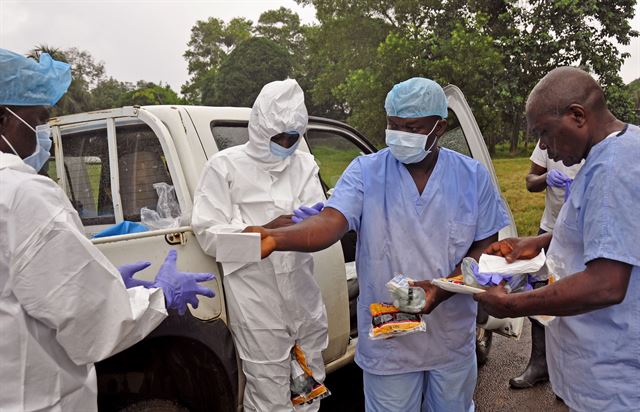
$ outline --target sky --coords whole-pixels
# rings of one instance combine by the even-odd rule
[[[301,7],[293,0],[183,0],[0,0],[0,47],[24,54],[36,45],[44,44],[62,49],[73,47],[89,51],[96,61],[104,61],[107,75],[122,81],[134,82],[142,80],[168,84],[177,92],[188,79],[187,64],[182,56],[187,48],[191,29],[197,20],[205,20],[209,17],[216,17],[228,21],[234,17],[245,17],[256,22],[262,12],[282,6],[292,9],[299,14],[303,23],[315,22],[315,9],[311,6]],[[632,53],[621,69],[621,76],[626,83],[640,77],[640,38],[634,38],[629,46],[621,46],[619,50]],[[632,22],[633,29],[640,30],[640,5],[636,5],[636,14]]]

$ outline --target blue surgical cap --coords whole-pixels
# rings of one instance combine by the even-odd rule
[[[426,78],[416,77],[394,85],[387,95],[385,102],[385,109],[388,116],[393,116],[403,118],[417,118],[431,116],[439,116],[442,118],[447,118],[447,109],[448,105],[446,96],[441,86],[432,80]]]
[[[0,105],[32,106],[47,105],[54,106],[67,90],[71,82],[71,70],[69,64],[54,60],[46,53],[42,53],[38,61],[7,50],[0,48]]]

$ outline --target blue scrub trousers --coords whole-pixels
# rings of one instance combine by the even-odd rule
[[[370,412],[473,412],[475,408],[473,401],[473,396],[477,379],[477,368],[475,352],[469,359],[450,368],[391,375],[376,375],[363,371],[365,402],[365,411]]]

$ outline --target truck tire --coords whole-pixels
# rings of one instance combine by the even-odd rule
[[[492,340],[493,332],[480,327],[476,327],[476,350],[477,366],[481,367],[487,362],[492,344]]]

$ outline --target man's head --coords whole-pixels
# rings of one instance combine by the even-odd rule
[[[48,149],[51,145],[50,136],[50,129],[42,129],[37,131],[37,126],[45,124],[49,117],[49,112],[46,106],[54,106],[67,90],[71,82],[71,72],[69,64],[53,60],[48,54],[43,53],[38,60],[27,58],[19,54],[0,48],[0,136],[0,151],[7,153],[14,153],[24,159],[28,158],[27,163],[37,168],[46,160]],[[35,153],[39,146],[41,150]]]
[[[295,80],[289,79],[282,81],[274,81],[264,86],[257,98],[253,106],[249,121],[249,142],[247,146],[247,153],[255,159],[265,163],[276,164],[294,152],[307,128],[308,116],[304,101],[303,91]]]
[[[526,114],[529,133],[540,140],[540,146],[548,151],[549,157],[556,161],[561,161],[568,166],[580,163],[588,154],[595,140],[603,136],[599,136],[602,131],[602,122],[612,117],[606,106],[606,101],[602,90],[596,81],[587,73],[577,68],[569,67],[561,67],[553,70],[540,80],[531,92],[526,103]]]
[[[442,88],[434,81],[424,78],[413,78],[396,84],[387,95],[385,102],[385,108],[387,115],[387,142],[396,158],[405,163],[415,163],[414,160],[422,161],[429,149],[434,146],[438,138],[445,132],[447,125],[446,117],[448,104],[446,96]],[[411,156],[409,152],[416,152]],[[398,131],[404,133],[392,133]]]

